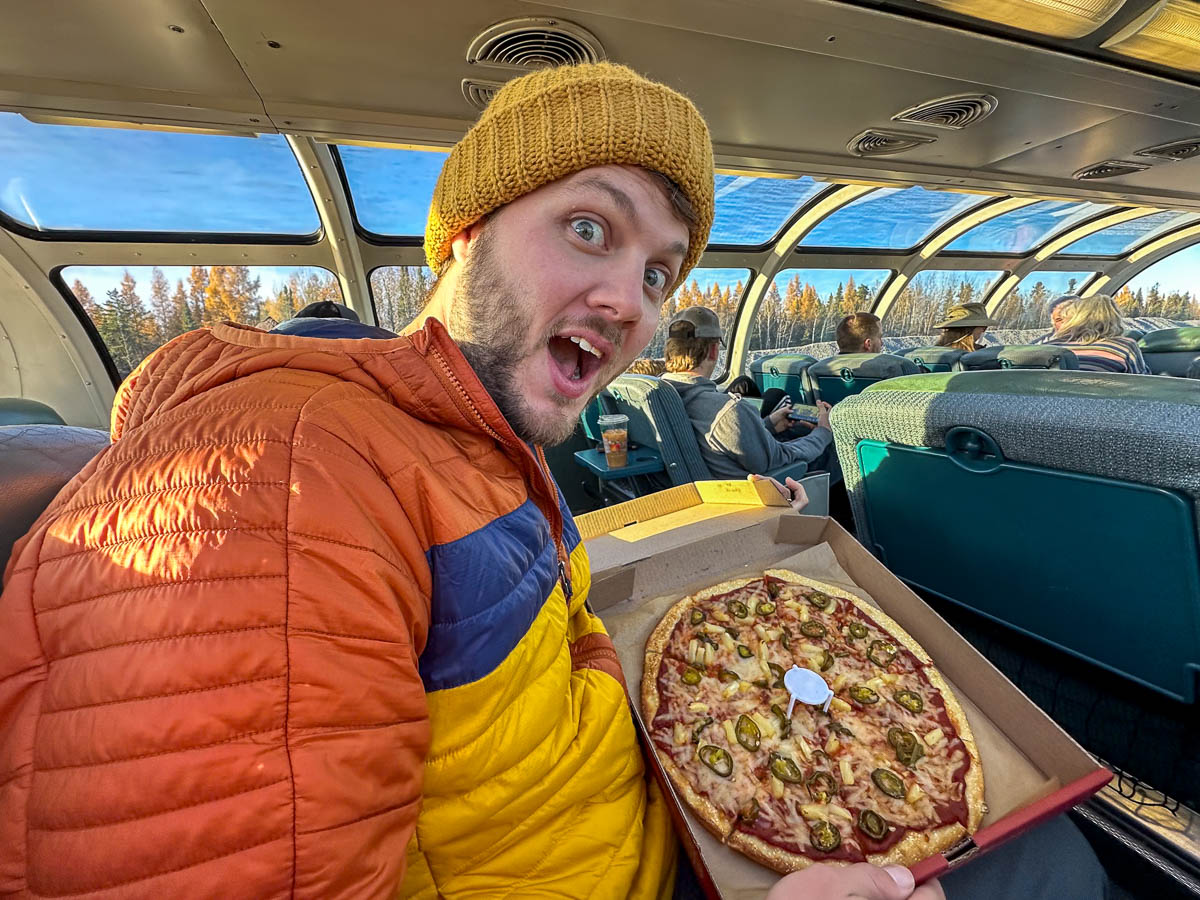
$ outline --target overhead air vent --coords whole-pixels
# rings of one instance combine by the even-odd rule
[[[495,94],[502,86],[502,82],[463,79],[461,84],[463,96],[472,106],[481,111],[488,105]]]
[[[1177,161],[1200,156],[1200,136],[1161,144],[1135,151],[1134,155],[1156,159]]]
[[[963,94],[929,101],[916,105],[893,116],[893,121],[953,130],[959,130],[975,123],[987,117],[996,109],[998,102],[994,96],[987,94]]]
[[[1073,173],[1072,178],[1079,180],[1097,180],[1131,174],[1148,169],[1148,165],[1119,160],[1107,160],[1081,169]]]
[[[467,51],[467,63],[526,70],[552,66],[603,61],[606,57],[603,47],[595,36],[585,29],[572,23],[550,18],[521,18],[502,22],[488,28],[472,41]]]
[[[936,142],[935,137],[911,133],[878,129],[868,129],[855,137],[847,144],[847,150],[853,155],[862,157],[890,155],[906,151],[922,145]]]

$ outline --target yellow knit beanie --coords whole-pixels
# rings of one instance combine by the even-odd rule
[[[665,85],[648,80],[627,67],[609,63],[545,68],[511,81],[499,90],[470,131],[455,145],[443,167],[433,195],[425,236],[425,254],[435,272],[450,255],[452,238],[485,215],[539,187],[592,166],[608,164],[636,165],[661,173],[676,183],[692,205],[698,222],[690,227],[689,250],[674,289],[698,260],[707,243],[714,213],[713,151],[707,126],[692,102]]]

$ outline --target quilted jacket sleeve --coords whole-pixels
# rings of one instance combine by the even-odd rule
[[[257,381],[244,394],[208,394],[156,422],[130,429],[43,519],[13,562],[0,606],[10,642],[0,666],[0,893],[137,897],[250,896],[261,898],[390,898],[402,878],[406,846],[416,825],[429,732],[425,696],[417,666],[428,628],[429,567],[407,511],[378,463],[380,403],[346,384],[318,389],[295,376]],[[323,414],[337,406],[336,423]]]

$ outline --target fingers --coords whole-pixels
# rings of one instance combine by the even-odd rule
[[[946,896],[937,879],[924,883],[911,896],[910,900],[946,900]]]
[[[748,480],[753,482],[762,481],[768,481],[777,489],[784,498],[791,501],[792,497],[792,492],[786,487],[774,478],[768,476],[764,476],[752,473],[748,476]],[[787,480],[792,481],[792,479]]]
[[[913,895],[913,878],[906,868],[895,866],[881,868],[865,863],[842,867],[819,864],[780,879],[768,894],[768,900],[875,900],[906,900]],[[919,900],[935,900],[930,896]]]

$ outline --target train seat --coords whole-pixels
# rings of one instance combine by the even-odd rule
[[[859,393],[871,384],[902,375],[920,374],[921,369],[911,359],[887,353],[855,353],[836,355],[809,365],[806,372],[814,401],[821,401],[834,404],[849,396]]]
[[[1005,371],[926,374],[877,384],[835,406],[831,420],[861,542],[907,582],[1174,698],[1193,703],[1200,661],[1200,558],[1197,551],[1200,468],[1193,444],[1200,429],[1200,394],[1185,381],[1078,371]]]
[[[99,430],[52,424],[0,424],[0,573],[6,567],[14,542],[25,534],[63,486],[93,457],[109,442],[107,433]]]
[[[660,487],[670,487],[698,480],[708,480],[712,477],[698,447],[694,431],[679,394],[669,382],[654,376],[622,374],[607,387],[605,402],[615,412],[624,414],[629,417],[628,440],[638,445],[656,448],[662,457],[666,475],[647,476]]]
[[[762,393],[771,388],[779,388],[785,391],[797,405],[809,405],[813,402],[810,386],[805,375],[807,369],[817,360],[810,355],[796,353],[778,353],[755,360],[750,366],[750,376]]]
[[[906,357],[916,363],[922,372],[945,372],[956,370],[959,359],[964,355],[965,351],[957,348],[938,346],[913,347],[900,351],[898,355]]]
[[[1077,358],[1073,352],[1067,349],[1053,345],[1010,345],[988,347],[964,354],[958,361],[959,369],[965,371],[1008,369],[1063,369],[1078,370],[1079,366]]]
[[[1200,327],[1190,326],[1152,331],[1144,335],[1138,343],[1147,364],[1153,374],[1186,377],[1189,368],[1200,358]]]
[[[0,397],[0,426],[31,425],[39,424],[50,425],[65,425],[64,421],[52,407],[40,402],[24,398]]]

